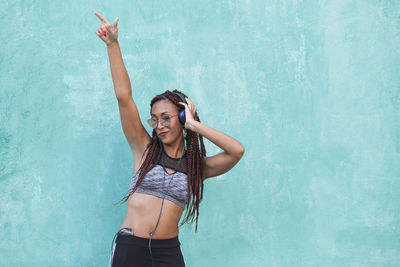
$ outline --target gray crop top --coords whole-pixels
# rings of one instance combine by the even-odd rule
[[[137,188],[135,192],[147,194],[163,198],[165,193],[165,199],[169,200],[177,204],[184,209],[186,208],[188,193],[187,162],[186,151],[180,161],[167,155],[163,149],[161,149],[162,151],[160,163],[153,167],[145,176],[141,183]],[[141,172],[139,169],[132,177],[130,185],[130,194],[134,186],[135,186]],[[174,173],[170,174],[164,170],[161,162],[163,162],[165,167],[176,170]],[[164,172],[165,176],[164,189],[163,188]]]

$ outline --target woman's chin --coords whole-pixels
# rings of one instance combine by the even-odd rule
[[[160,138],[161,142],[166,145],[170,145],[175,143],[177,140],[176,138],[174,139],[170,137],[163,137],[165,138]]]

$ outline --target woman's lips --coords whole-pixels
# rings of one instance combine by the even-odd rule
[[[163,137],[169,132],[162,132],[164,133],[160,133],[159,135]]]

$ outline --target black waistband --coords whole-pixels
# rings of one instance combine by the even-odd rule
[[[115,241],[116,243],[127,244],[132,244],[144,247],[149,247],[149,238],[145,238],[132,235],[132,234],[121,231],[118,231],[116,240]],[[175,236],[177,237],[166,239],[156,239],[152,238],[151,241],[151,247],[154,248],[164,248],[180,246],[179,236]]]

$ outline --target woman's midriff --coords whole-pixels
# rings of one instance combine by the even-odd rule
[[[162,202],[162,198],[151,195],[134,192],[129,198],[128,201],[127,214],[120,228],[120,229],[126,227],[131,228],[134,235],[143,238],[150,238],[150,234],[154,229],[157,223],[158,218],[160,217],[156,231],[154,233],[152,239],[167,239],[176,237],[179,233],[178,225],[183,211],[182,208],[173,202],[166,199],[164,201],[161,216],[160,213]]]

